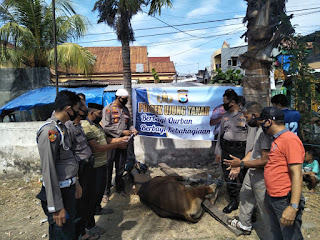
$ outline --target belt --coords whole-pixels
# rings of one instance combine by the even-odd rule
[[[246,141],[230,141],[223,139],[222,138],[222,143],[226,145],[226,146],[230,146],[245,147],[246,145]]]
[[[72,177],[74,178],[67,179],[59,182],[59,187],[62,188],[70,187],[71,185],[75,184],[76,180],[76,177]],[[44,181],[43,183],[42,183],[45,188],[45,186]]]

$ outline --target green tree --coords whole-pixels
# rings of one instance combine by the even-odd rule
[[[218,68],[215,72],[213,70],[213,73],[217,73],[216,74],[212,79],[210,82],[211,84],[218,83],[226,83],[230,84],[241,85],[242,81],[242,80],[244,77],[239,69],[229,69],[225,72]]]
[[[129,110],[132,114],[132,98],[131,93],[132,93],[130,51],[130,42],[134,42],[134,31],[131,24],[132,17],[140,11],[143,6],[149,6],[149,10],[148,14],[153,15],[157,13],[161,14],[161,8],[164,6],[172,7],[172,0],[100,0],[95,3],[93,11],[99,11],[99,16],[98,23],[105,23],[116,31],[117,37],[121,43],[122,47],[123,73],[124,81],[124,87],[129,93],[130,98],[128,105]]]
[[[288,74],[292,75],[291,76],[292,82],[292,94],[294,98],[295,106],[301,114],[300,127],[300,137],[301,135],[304,142],[319,144],[320,140],[315,138],[313,130],[310,124],[310,119],[315,116],[312,113],[311,105],[320,102],[320,97],[318,93],[316,87],[320,85],[320,80],[316,78],[315,74],[313,69],[309,67],[308,60],[311,50],[307,48],[307,42],[305,41],[305,37],[299,36],[290,36],[285,39],[285,45],[281,46],[281,50],[283,50],[287,53],[285,54],[290,56],[290,66]]]
[[[49,67],[48,53],[53,47],[52,14],[52,10],[51,5],[47,5],[44,0],[2,0],[0,6],[0,20],[3,24],[0,25],[0,57],[2,64],[4,64],[15,67]],[[56,0],[56,7],[57,43],[60,44],[80,38],[87,30],[88,21],[84,16],[76,14],[71,0]],[[76,66],[79,63],[87,60],[84,59],[71,62],[73,68],[79,70],[83,65]],[[59,61],[66,62],[66,60],[61,59],[62,55],[58,56]],[[92,62],[92,56],[90,56],[87,62]],[[88,54],[82,54],[81,57],[88,57]],[[69,48],[73,50],[77,48]]]

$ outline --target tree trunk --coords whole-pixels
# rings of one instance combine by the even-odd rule
[[[271,95],[270,84],[269,71],[269,67],[259,62],[255,62],[257,63],[252,64],[250,68],[245,70],[245,77],[243,81],[243,93],[247,102],[250,101],[254,101],[259,103],[260,104],[264,107],[266,107],[270,105],[270,101],[271,101],[270,97]]]
[[[123,68],[123,77],[124,89],[126,89],[128,91],[129,95],[129,100],[127,104],[127,105],[132,119],[133,116],[132,111],[132,91],[131,72],[131,67],[130,54],[130,50],[129,41],[125,40],[123,40],[121,41],[122,45],[122,50]]]

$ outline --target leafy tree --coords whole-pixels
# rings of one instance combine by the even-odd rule
[[[216,75],[213,78],[210,83],[212,84],[217,83],[226,83],[230,84],[241,85],[242,81],[242,80],[244,77],[239,69],[229,69],[225,72],[218,68],[216,71]]]
[[[132,113],[132,107],[131,94],[132,90],[130,60],[130,48],[129,43],[134,41],[134,32],[131,23],[132,17],[140,11],[143,6],[149,6],[149,10],[148,14],[153,15],[157,13],[161,14],[161,8],[164,6],[172,7],[172,0],[98,0],[94,6],[93,11],[99,11],[99,16],[98,23],[105,23],[116,31],[117,37],[120,42],[121,40],[122,49],[123,71],[124,83],[124,87],[129,93],[130,97],[128,107],[130,112]]]
[[[313,129],[311,129],[310,120],[314,115],[311,109],[311,105],[316,103],[320,103],[320,97],[316,90],[316,86],[320,84],[320,80],[315,77],[314,70],[308,66],[308,58],[311,50],[307,49],[307,44],[302,36],[290,36],[285,39],[285,44],[280,48],[290,55],[290,66],[288,74],[292,75],[291,76],[292,82],[292,89],[295,105],[295,107],[299,110],[301,114],[300,127],[300,135],[303,141],[311,143],[320,143],[320,139],[314,139],[313,135]]]
[[[52,16],[52,9],[51,5],[47,5],[44,0],[2,0],[0,4],[0,21],[4,23],[0,26],[0,58],[2,63],[10,66],[19,67],[27,66],[28,67],[49,67],[48,54],[53,47]],[[57,15],[56,19],[57,31],[57,43],[61,44],[71,40],[80,38],[87,30],[87,26],[88,22],[84,16],[76,14],[71,0],[56,0],[56,9]],[[70,62],[75,69],[80,69],[81,66],[73,65],[86,60],[85,59]],[[61,60],[61,55],[57,57],[61,61],[65,62],[67,60]],[[81,57],[88,57],[88,54],[82,54]],[[89,63],[92,59],[91,55],[87,60]],[[77,48],[70,48],[71,51]]]
[[[160,83],[160,79],[158,74],[154,68],[152,68],[152,74],[154,79],[154,83]]]

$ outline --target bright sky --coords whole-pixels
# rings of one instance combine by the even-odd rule
[[[163,56],[170,56],[176,67],[179,74],[195,73],[200,69],[210,66],[210,58],[214,51],[221,48],[223,41],[226,41],[233,47],[247,44],[239,37],[246,31],[246,26],[241,23],[246,11],[247,2],[243,0],[173,0],[173,8],[169,9],[163,8],[161,16],[151,17],[144,13],[140,13],[134,17],[132,23],[135,34],[136,41],[131,44],[135,46],[148,46],[148,57]],[[103,23],[97,24],[97,12],[92,12],[95,0],[74,0],[75,8],[78,13],[87,17],[91,23],[87,36],[76,41],[79,45],[86,46],[121,46],[113,30]],[[296,32],[304,35],[319,30],[320,10],[320,4],[319,0],[310,0],[306,1],[296,0],[289,0],[286,6],[288,14],[295,14],[292,22],[296,27]]]

